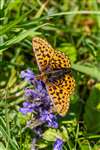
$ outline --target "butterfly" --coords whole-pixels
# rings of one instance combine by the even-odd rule
[[[45,82],[46,88],[47,90],[54,107],[54,109],[59,115],[64,116],[67,112],[69,108],[70,99],[70,95],[71,95],[75,88],[75,81],[72,75],[71,70],[71,66],[70,61],[67,55],[66,57],[65,54],[59,51],[54,49],[46,40],[39,37],[34,37],[32,41],[33,51],[34,51],[38,66],[41,74],[43,78],[41,79]],[[46,81],[45,79],[46,77]]]

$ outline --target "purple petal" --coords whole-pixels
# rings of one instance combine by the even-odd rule
[[[58,128],[58,123],[55,121],[50,121],[52,122],[48,122],[48,127],[57,128]]]
[[[63,143],[62,139],[58,138],[57,138],[54,144],[53,150],[62,150],[63,144]]]
[[[35,77],[35,76],[33,72],[29,69],[28,69],[24,71],[21,71],[21,78],[22,78],[30,82],[32,82],[33,79],[34,81]]]
[[[43,87],[42,81],[38,80],[36,80],[36,89],[38,92],[42,92],[40,91],[44,88]]]
[[[30,109],[26,108],[20,108],[19,111],[24,115],[26,115],[29,111],[28,110]]]
[[[23,102],[23,107],[28,107],[30,104],[30,102]]]
[[[49,127],[58,128],[58,123],[56,122],[56,118],[53,113],[51,113],[46,110],[42,112],[41,112],[40,116],[40,120],[44,122],[48,122],[47,123]]]
[[[39,94],[34,90],[26,88],[25,91],[25,96],[27,97],[31,97],[32,99],[40,97],[39,96]]]
[[[45,96],[45,98],[44,96],[42,100],[41,98],[41,100],[43,104],[44,109],[49,110],[51,110],[50,112],[52,112],[52,108],[51,105],[52,107],[52,101],[51,101],[49,96]]]
[[[30,112],[31,112],[35,111],[36,105],[32,103],[28,102],[24,102],[23,105],[23,107],[18,110],[25,115]]]

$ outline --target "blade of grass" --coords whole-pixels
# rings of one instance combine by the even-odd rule
[[[74,70],[81,72],[90,76],[100,81],[100,70],[98,68],[94,67],[92,67],[84,65],[77,64],[73,64],[72,67]]]
[[[0,48],[1,49],[0,52],[1,53],[5,51],[6,49],[7,51],[7,47],[8,48],[12,45],[18,43],[27,37],[29,36],[33,37],[31,36],[37,35],[36,29],[37,31],[38,29],[43,27],[44,26],[48,25],[48,23],[44,23],[44,24],[38,26],[33,29],[31,29],[28,31],[22,31],[22,32],[17,35],[19,36],[15,36],[13,39],[9,40],[1,45]],[[39,33],[38,32],[38,34],[39,34]]]
[[[9,137],[7,133],[1,125],[0,126],[0,130],[2,134],[4,139],[10,142],[11,145],[14,150],[18,150],[18,148],[19,150],[18,145],[16,145],[14,141]]]
[[[47,16],[52,17],[56,16],[69,15],[76,14],[77,15],[78,14],[83,15],[87,14],[85,15],[89,14],[87,15],[91,14],[96,15],[100,15],[100,11],[89,11],[85,10],[87,11],[84,10],[82,11],[73,11],[65,12],[57,13],[49,15]]]
[[[9,30],[15,26],[20,22],[28,15],[33,11],[33,9],[29,11],[22,16],[18,19],[9,23],[9,25],[7,24],[0,28],[0,35],[1,35],[8,32]]]

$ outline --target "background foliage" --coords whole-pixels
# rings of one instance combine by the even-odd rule
[[[83,150],[99,150],[100,146],[100,78],[100,10],[100,0],[70,0],[72,1],[64,0],[49,0],[45,1],[41,0],[1,0],[1,8],[0,13],[1,17],[0,34],[1,38],[0,39],[0,150],[29,150],[32,141],[33,135],[32,131],[25,128],[27,117],[23,116],[18,110],[24,100],[23,95],[23,89],[27,83],[21,81],[20,76],[20,72],[25,69],[30,68],[35,72],[37,72],[37,66],[34,60],[34,56],[32,50],[32,37],[37,36],[45,37],[55,48],[59,49],[69,56],[71,60],[72,64],[73,73],[76,81],[76,90],[74,94],[71,99],[71,104],[69,112],[66,116],[59,121],[60,125],[59,129],[49,129],[44,133],[43,138],[38,144],[39,148],[47,149],[52,149],[52,144],[58,134],[64,139],[65,143],[63,149],[66,150],[74,150],[78,149]]]

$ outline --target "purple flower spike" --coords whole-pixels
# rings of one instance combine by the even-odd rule
[[[25,89],[25,99],[26,101],[24,102],[22,107],[19,111],[23,113],[25,116],[27,113],[31,113],[32,114],[32,118],[29,120],[28,121],[26,127],[28,127],[34,130],[35,136],[36,139],[34,140],[33,138],[32,148],[30,149],[34,150],[36,141],[34,141],[38,139],[42,138],[42,134],[43,134],[45,128],[50,128],[48,127],[54,128],[58,128],[57,116],[54,115],[52,109],[53,106],[52,101],[51,101],[47,91],[45,85],[41,80],[37,80],[35,77],[34,73],[31,70],[27,69],[26,71],[22,71],[21,73],[21,77],[26,80],[31,84],[31,88],[33,85],[33,88],[31,89],[27,87]],[[61,139],[57,139],[54,145],[54,150],[61,150],[63,145],[63,141]]]
[[[58,138],[57,138],[54,144],[53,150],[62,150],[63,144],[63,143],[62,139]]]
[[[35,78],[35,76],[33,72],[29,69],[25,70],[27,71],[21,71],[21,78],[22,78],[28,81],[28,82],[32,82]]]

